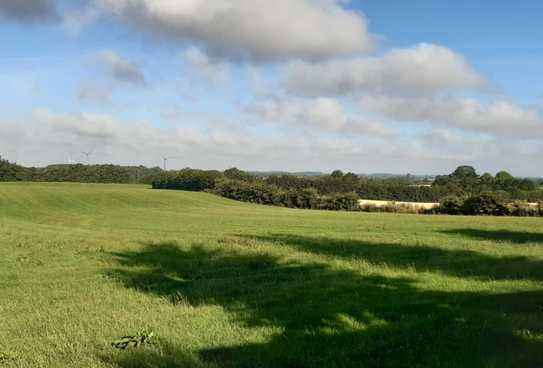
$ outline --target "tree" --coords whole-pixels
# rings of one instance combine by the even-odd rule
[[[439,208],[440,212],[447,214],[453,215],[457,215],[462,213],[462,209],[464,205],[464,199],[460,197],[456,196],[448,196],[441,199]]]
[[[460,166],[453,172],[451,176],[455,178],[461,179],[472,178],[477,178],[478,176],[476,170],[471,166],[463,165],[465,166]]]
[[[501,171],[496,174],[496,180],[499,182],[505,182],[509,181],[514,180],[514,177],[512,175],[505,171]]]
[[[484,192],[478,195],[468,198],[462,207],[462,213],[469,215],[486,215],[503,216],[509,214],[509,210],[507,206],[507,197],[505,193],[499,192]]]
[[[223,174],[226,178],[234,180],[242,180],[251,181],[254,177],[246,172],[235,168],[236,167],[225,170]]]
[[[342,178],[344,175],[342,171],[340,170],[336,170],[332,172],[331,175],[332,178]]]

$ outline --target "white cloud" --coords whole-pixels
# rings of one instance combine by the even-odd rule
[[[124,19],[137,28],[165,35],[177,40],[199,43],[213,55],[236,59],[275,60],[289,58],[320,59],[367,50],[372,46],[372,38],[366,28],[366,21],[362,14],[345,9],[343,5],[346,0],[158,0],[96,0],[101,9]]]
[[[111,77],[118,81],[134,85],[143,86],[146,84],[145,77],[143,70],[136,64],[123,59],[118,54],[111,50],[103,50],[97,54],[97,59],[108,68],[108,72],[110,73]]]
[[[467,63],[462,56],[444,47],[428,44],[420,44],[411,48],[393,50],[380,57],[333,60],[321,63],[294,62],[287,67],[284,85],[287,90],[294,93],[309,96],[336,96],[366,93],[413,95],[427,95],[443,91],[469,89],[477,89],[484,86],[484,82]]]
[[[210,59],[209,56],[204,53],[200,50],[194,47],[192,47],[185,52],[184,56],[189,62],[193,68],[199,74],[207,80],[213,82],[222,82],[226,81],[229,77],[229,70],[228,65],[222,62]]]
[[[53,132],[60,134],[67,134],[76,138],[87,138],[104,140],[113,139],[120,133],[120,128],[116,121],[111,117],[105,114],[87,113],[59,114],[55,114],[46,109],[36,109],[32,115],[32,120],[38,124],[44,125]]]
[[[319,98],[301,101],[292,99],[278,98],[276,97],[258,101],[246,106],[245,111],[251,115],[256,117],[268,123],[277,124],[287,124],[288,126],[300,128],[313,133],[332,132],[350,135],[364,136],[368,138],[377,137],[389,137],[394,134],[392,130],[385,127],[381,124],[373,122],[357,114],[346,112],[343,107],[337,100],[329,98]]]
[[[422,122],[438,126],[490,134],[505,137],[526,138],[539,137],[543,136],[543,116],[540,111],[520,106],[509,101],[499,100],[484,103],[474,99],[449,97],[404,97],[374,96],[368,95],[361,98],[362,104],[365,108],[383,115],[391,119],[408,122]]]
[[[480,99],[461,97],[462,92],[485,94],[488,85],[468,64],[462,56],[444,47],[426,44],[421,44],[411,48],[393,50],[380,57],[337,60],[320,63],[295,62],[287,66],[283,85],[288,92],[308,97],[315,96],[346,96],[360,102],[365,111],[379,114],[385,119],[412,124],[424,123],[436,127],[486,134],[498,137],[510,137],[526,139],[536,136],[541,138],[543,130],[543,116],[540,111],[519,105],[505,99]]]

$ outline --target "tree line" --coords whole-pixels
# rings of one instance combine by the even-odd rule
[[[282,188],[263,178],[259,178],[234,168],[222,172],[191,169],[185,169],[175,172],[165,172],[156,177],[152,183],[153,189],[171,189],[195,191],[210,191],[223,197],[246,202],[295,208],[333,210],[345,210],[352,211],[358,209],[358,195],[353,192],[337,192],[325,194],[319,193],[317,189],[312,187],[296,187]]]
[[[128,184],[143,183],[150,184],[155,176],[163,172],[159,167],[149,168],[141,166],[98,165],[68,164],[52,165],[42,168],[26,167],[12,163],[0,157],[0,182],[13,181],[58,182],[104,183],[113,183]]]
[[[445,196],[452,195],[463,197],[467,197],[489,191],[503,191],[510,200],[526,200],[532,202],[543,200],[542,182],[534,179],[516,178],[504,171],[499,172],[494,176],[487,173],[480,175],[471,166],[461,166],[449,175],[438,176],[434,181],[421,181],[409,175],[385,178],[362,177],[351,173],[344,173],[338,170],[334,171],[331,175],[324,175],[316,177],[300,177],[289,175],[280,175],[265,177],[264,181],[285,190],[296,189],[315,188],[318,193],[323,195],[352,192],[357,193],[360,198],[375,200],[400,201],[407,202],[438,202]]]
[[[431,184],[419,184],[409,176],[383,179],[360,177],[352,173],[344,173],[338,170],[329,175],[314,177],[301,177],[290,175],[255,176],[234,168],[223,172],[188,169],[161,173],[152,183],[154,189],[173,189],[195,191],[209,191],[227,198],[248,202],[296,208],[341,210],[359,210],[358,198],[408,202],[438,202],[442,203],[438,210],[430,211],[450,214],[527,215],[539,215],[535,207],[526,202],[527,198],[534,202],[543,200],[543,192],[540,181],[515,178],[503,171],[494,176],[487,174],[479,176],[473,168],[463,165],[449,175],[439,177]],[[404,207],[388,206],[388,210],[406,211]]]
[[[14,164],[0,158],[0,181],[35,181],[101,183],[149,183],[156,189],[171,189],[212,192],[224,197],[247,202],[297,208],[339,210],[359,210],[358,198],[390,201],[413,202],[440,202],[439,212],[450,214],[483,214],[528,216],[541,214],[540,208],[527,202],[543,202],[543,192],[541,180],[514,177],[505,171],[492,175],[487,173],[479,175],[472,166],[460,166],[453,173],[436,177],[433,181],[420,182],[418,178],[406,176],[379,178],[361,176],[336,170],[329,175],[311,176],[300,176],[284,174],[264,176],[258,176],[233,168],[225,171],[186,169],[178,171],[164,171],[157,167],[153,168],[111,165],[53,165],[42,168],[28,168]],[[410,209],[388,206],[383,209],[375,208],[371,210],[406,211]]]

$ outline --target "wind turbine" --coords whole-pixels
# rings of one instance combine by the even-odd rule
[[[78,163],[72,158],[72,154],[70,154],[72,153],[68,154],[68,164],[71,165]]]
[[[86,151],[81,152],[86,158],[87,164],[90,164],[90,157],[92,156],[93,152],[93,150],[89,151],[85,152]]]
[[[168,160],[180,158],[176,156],[164,156],[162,157],[163,161],[163,168],[165,172],[167,169],[167,164]]]

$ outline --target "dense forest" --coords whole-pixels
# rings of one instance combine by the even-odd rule
[[[150,184],[155,176],[163,171],[159,168],[148,168],[141,166],[135,167],[129,166],[107,165],[59,164],[61,165],[53,165],[41,168],[29,168],[14,164],[0,158],[0,181],[26,181],[49,182],[71,182],[94,183],[117,183],[124,184],[145,183]]]

